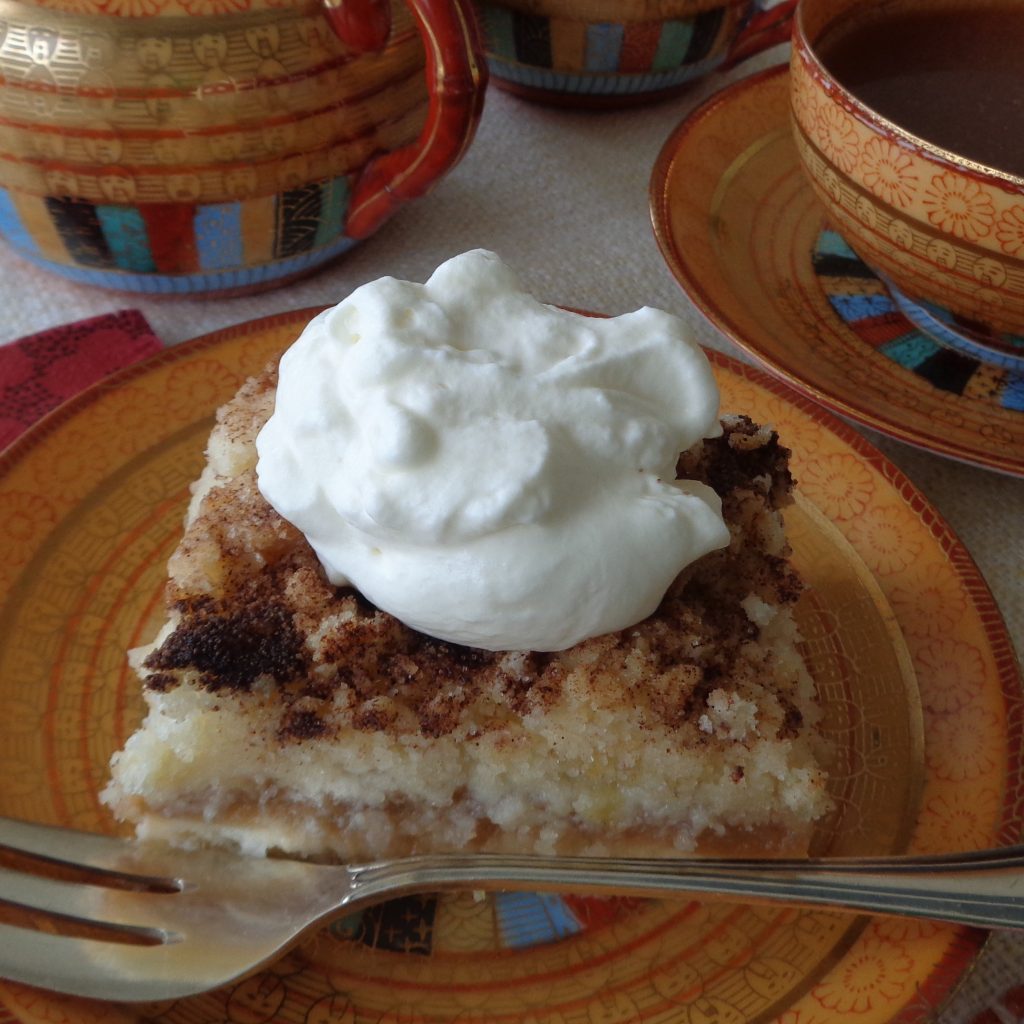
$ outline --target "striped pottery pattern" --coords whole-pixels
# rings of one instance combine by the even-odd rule
[[[926,308],[913,303],[889,287],[870,269],[835,231],[823,230],[818,238],[812,258],[814,270],[833,310],[869,346],[940,390],[971,397],[1005,409],[1024,412],[1024,338],[1013,335],[992,336],[991,345],[983,345],[972,339],[949,311],[930,303]]]
[[[886,281],[886,286],[900,312],[925,332],[948,347],[961,351],[984,362],[1015,371],[1024,371],[1024,336],[1018,334],[988,331],[957,316],[947,308],[925,301],[916,302],[902,293],[892,282]]]
[[[516,11],[493,3],[478,2],[490,70],[495,76],[517,84],[549,91],[607,95],[639,93],[669,88],[705,75],[723,62],[748,5],[735,3],[702,11],[689,18],[626,22],[596,22]]]
[[[344,252],[355,243],[342,233],[350,196],[350,176],[340,176],[292,188],[276,194],[219,204],[158,203],[133,206],[95,203],[72,197],[37,196],[0,187],[0,234],[20,255],[81,283],[148,293],[172,294],[251,287],[306,271]]]

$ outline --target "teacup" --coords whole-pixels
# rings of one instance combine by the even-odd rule
[[[838,81],[833,53],[839,53],[850,33],[870,31],[885,39],[894,18],[955,17],[969,6],[975,15],[988,0],[811,0],[801,0],[794,20],[791,91],[795,138],[803,166],[835,226],[859,257],[915,306],[922,302],[928,315],[953,316],[975,326],[980,337],[1001,332],[1024,335],[1024,178],[982,163],[916,135],[879,113]],[[946,104],[948,96],[939,90],[916,97],[928,104]],[[1024,3],[1017,3],[1024,23]]]
[[[764,10],[764,0],[474,0],[482,24],[493,83],[528,98],[556,104],[579,106],[619,106],[656,100],[678,93],[709,72],[735,63],[789,38],[791,16],[797,0],[786,0]]]
[[[404,200],[424,194],[462,156],[479,120],[486,77],[482,48],[469,0],[285,0],[58,0],[39,6],[29,0],[8,0],[0,14],[0,233],[18,253],[77,282],[148,293],[230,293],[277,285],[322,265],[373,232]]]

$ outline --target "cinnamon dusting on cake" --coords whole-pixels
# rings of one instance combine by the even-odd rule
[[[167,688],[166,676],[174,669],[191,669],[198,672],[200,685],[214,692],[225,688],[247,691],[262,677],[268,676],[281,683],[304,673],[308,662],[301,636],[295,628],[289,609],[274,597],[264,581],[255,578],[220,600],[204,596],[178,600],[175,607],[180,617],[177,627],[159,648],[145,660],[144,667],[156,671],[161,678],[161,687]]]
[[[770,605],[790,606],[803,587],[786,560],[787,550],[776,513],[789,499],[788,453],[773,433],[743,417],[726,418],[722,436],[700,444],[679,458],[679,474],[709,483],[720,493],[732,540],[728,548],[706,556],[683,574],[650,618],[621,632],[597,637],[555,654],[481,651],[430,638],[411,630],[349,589],[331,587],[306,539],[272,510],[258,491],[252,455],[255,435],[271,412],[275,373],[272,367],[220,411],[210,458],[182,543],[171,562],[170,596],[176,616],[175,629],[145,661],[147,687],[163,691],[185,676],[209,691],[269,692],[278,706],[277,740],[282,744],[310,743],[347,726],[366,733],[436,737],[502,730],[510,716],[543,714],[558,704],[567,685],[584,689],[595,707],[641,709],[643,722],[664,731],[680,746],[707,743],[708,699],[723,678],[739,694],[758,691],[762,674],[772,671],[752,650],[760,629],[743,611],[742,601],[751,593]],[[798,733],[802,722],[792,705],[776,700],[764,725],[782,737]]]

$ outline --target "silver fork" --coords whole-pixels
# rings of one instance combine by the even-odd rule
[[[254,971],[331,918],[402,894],[447,890],[528,890],[652,897],[713,896],[741,902],[775,902],[932,919],[991,928],[1024,929],[1024,845],[952,855],[855,859],[628,859],[446,854],[336,868],[282,859],[257,859],[212,850],[187,851],[0,818],[0,847],[17,866],[0,869],[0,908],[37,914],[66,929],[90,923],[94,937],[73,936],[0,923],[0,977],[66,993],[122,1001],[148,1001],[183,997],[218,987]],[[45,874],[86,876],[84,881],[49,877]]]

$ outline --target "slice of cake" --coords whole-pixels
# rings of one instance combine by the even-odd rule
[[[641,515],[673,523],[664,490],[676,487],[695,527],[675,524],[699,556],[683,569],[661,570],[670,581],[640,620],[578,639],[580,617],[554,581],[537,583],[524,615],[510,613],[514,637],[538,637],[529,649],[507,649],[483,610],[492,589],[511,606],[523,603],[521,561],[538,548],[531,525],[569,516],[555,500],[568,472],[557,459],[566,431],[550,427],[540,462],[522,451],[534,442],[518,425],[510,429],[518,447],[501,438],[506,416],[479,443],[500,464],[449,479],[476,450],[463,436],[430,442],[449,474],[436,487],[456,500],[442,515],[437,495],[421,501],[424,521],[444,521],[443,528],[395,527],[396,513],[372,487],[377,468],[366,469],[359,514],[382,524],[364,559],[372,570],[394,544],[413,579],[419,569],[409,536],[457,564],[498,509],[514,555],[479,594],[467,581],[473,607],[462,617],[456,570],[442,580],[456,591],[437,618],[458,638],[484,628],[479,645],[427,634],[366,598],[377,579],[358,588],[267,500],[263,460],[279,383],[276,364],[251,381],[219,412],[180,546],[169,563],[168,621],[152,645],[131,653],[149,708],[144,724],[114,758],[105,801],[144,836],[335,860],[363,860],[437,850],[649,854],[689,850],[715,836],[754,836],[759,844],[798,849],[830,805],[820,755],[814,685],[800,656],[792,609],[803,587],[788,560],[781,511],[791,498],[787,454],[774,433],[736,415],[705,425],[665,479],[655,474],[641,489]],[[598,587],[636,589],[584,518],[557,545],[589,544],[586,573],[569,581],[585,607]],[[290,482],[286,501],[320,510],[328,497],[347,509],[355,499],[331,482],[330,448],[317,454],[325,483]],[[644,431],[602,428],[597,443],[615,454]],[[652,547],[632,512],[616,548]],[[590,393],[610,372],[602,355],[600,373],[569,373]],[[531,483],[511,496],[496,491],[517,474]],[[613,386],[614,397],[638,424],[645,416]],[[441,589],[421,614],[429,618],[447,598]],[[470,355],[468,362],[492,372],[490,356]],[[404,492],[392,477],[387,459],[383,489]],[[568,356],[557,352],[539,373],[562,366]],[[571,411],[586,407],[562,381]],[[720,503],[721,537],[707,516]],[[619,486],[607,475],[598,488],[602,497]],[[562,505],[580,504],[580,479]],[[481,349],[453,343],[458,358]],[[570,557],[552,573],[577,572]],[[455,521],[468,539],[450,539]],[[523,360],[501,357],[519,373]]]

